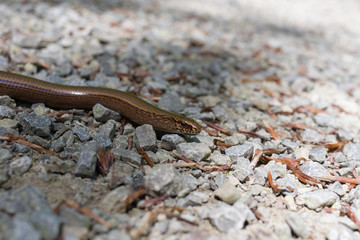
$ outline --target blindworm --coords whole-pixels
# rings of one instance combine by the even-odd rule
[[[129,93],[117,90],[97,87],[71,86],[50,83],[26,76],[7,72],[0,71],[0,95],[6,95],[21,100],[31,102],[41,102],[51,107],[60,108],[74,108],[91,109],[97,102],[119,113],[137,124],[151,124],[155,129],[167,132],[191,135],[197,134],[201,131],[201,126],[193,120],[161,109]]]

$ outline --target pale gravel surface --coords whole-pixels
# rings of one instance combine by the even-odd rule
[[[360,3],[354,0],[294,1],[259,0],[143,1],[34,1],[3,1],[0,5],[0,69],[30,75],[52,82],[79,85],[102,86],[160,97],[159,105],[197,119],[205,127],[204,121],[210,121],[230,131],[230,136],[221,133],[215,137],[204,131],[192,138],[181,136],[156,134],[150,125],[137,126],[130,124],[125,125],[123,134],[118,134],[121,124],[118,115],[97,105],[92,115],[65,114],[58,118],[46,116],[52,109],[16,101],[16,106],[6,98],[0,98],[0,135],[9,132],[19,135],[60,155],[64,160],[32,150],[23,145],[0,142],[0,239],[129,239],[137,237],[143,239],[360,239],[359,229],[343,211],[348,205],[356,218],[360,219],[360,188],[337,182],[328,182],[314,186],[300,182],[285,165],[272,161],[254,166],[250,163],[257,149],[275,148],[281,151],[275,158],[303,158],[311,160],[302,162],[301,171],[311,176],[332,175],[355,178],[360,172],[360,104]],[[106,146],[115,155],[115,161],[106,177],[100,175],[96,170],[97,151],[100,145]],[[88,208],[108,222],[107,226],[97,223],[83,214],[63,205],[56,214],[51,210],[63,200],[70,200]],[[173,150],[200,164],[233,166],[229,172],[206,172],[190,167],[173,155]],[[126,198],[144,185],[147,193],[124,211],[116,211]],[[333,152],[323,147],[314,148],[316,144],[335,143],[341,140],[350,140],[343,149]],[[136,150],[140,146],[146,150],[155,167],[150,169]],[[275,183],[283,186],[277,194],[270,186],[267,174],[269,168]],[[281,140],[275,140],[264,127],[264,121],[273,126]],[[141,208],[148,199],[167,196],[155,206]],[[325,112],[315,113],[308,108],[291,114],[298,106],[309,106]],[[295,130],[281,125],[293,123],[309,128]],[[234,146],[224,149],[214,144],[215,139]],[[236,131],[254,132],[263,137],[249,137]],[[133,150],[128,150],[128,136],[134,136]],[[263,80],[274,76],[280,80],[279,84]],[[181,78],[173,81],[163,81],[176,76]],[[173,206],[185,208],[175,210]]]

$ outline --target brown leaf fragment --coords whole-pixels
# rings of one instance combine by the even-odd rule
[[[356,225],[358,229],[359,232],[360,230],[360,221],[359,221],[354,213],[349,206],[344,206],[344,208],[345,212],[348,216]]]
[[[0,140],[2,140],[19,143],[20,144],[25,145],[41,153],[43,153],[58,157],[59,159],[63,159],[63,158],[59,156],[59,155],[52,151],[44,148],[40,146],[23,139],[23,137],[12,134],[7,132],[8,137],[6,137],[0,136]]]
[[[267,140],[269,139],[265,137],[255,133],[247,131],[238,130],[238,134],[239,133],[243,134],[249,137],[258,138],[265,140]]]
[[[201,166],[200,164],[196,163],[189,159],[175,152],[172,153],[177,157],[181,159],[187,163],[192,164],[189,166],[193,166],[205,172],[222,171],[227,171],[231,170],[232,165],[226,165],[208,166]]]
[[[204,131],[206,131],[209,135],[214,136],[218,136],[219,135],[219,131],[215,129],[209,129],[205,128]]]
[[[284,123],[280,125],[284,127],[289,127],[295,129],[299,129],[303,130],[307,128],[310,129],[315,129],[311,127],[303,124],[288,123]]]
[[[114,155],[108,150],[105,151],[105,149],[103,146],[98,149],[97,168],[101,175],[106,176],[108,173],[112,164],[113,164],[114,160]]]
[[[110,228],[110,225],[104,220],[100,217],[93,213],[89,208],[83,207],[82,207],[77,203],[73,201],[67,200],[62,200],[53,210],[54,213],[58,214],[61,206],[66,206],[74,209],[80,213],[81,213],[87,216],[98,223],[108,228]]]
[[[207,121],[203,121],[204,123],[213,128],[225,134],[230,135],[231,135],[230,131],[221,127],[217,125]]]
[[[323,146],[329,150],[327,151],[334,151],[338,149],[343,147],[346,144],[352,140],[345,140],[343,141],[339,141],[338,143],[330,144],[315,145],[315,147]]]
[[[138,199],[142,196],[146,194],[146,190],[145,187],[142,187],[142,188],[136,191],[126,198],[124,202],[115,207],[114,206],[115,212],[124,212],[128,206],[129,206]]]
[[[317,178],[327,180],[334,181],[338,181],[342,183],[346,183],[355,184],[357,185],[360,184],[360,180],[355,178],[342,177],[338,176],[316,176]]]
[[[142,148],[138,148],[138,151],[143,157],[147,163],[151,168],[155,166],[154,165],[150,159],[148,155]]]
[[[276,98],[279,102],[283,102],[283,98],[280,96],[279,95],[279,94],[273,92],[267,89],[261,89],[262,91],[268,95],[273,98]]]
[[[319,184],[323,185],[325,184],[316,179],[300,171],[300,167],[298,162],[301,160],[305,160],[304,158],[294,159],[286,158],[280,159],[272,157],[264,156],[262,156],[262,158],[268,160],[268,161],[273,160],[281,163],[286,165],[289,170],[293,171],[293,173],[301,182],[313,185],[315,185]]]
[[[139,206],[137,207],[142,208],[148,208],[158,203],[163,201],[169,197],[171,196],[168,195],[164,195],[150,199],[146,201],[142,204]]]
[[[234,146],[230,144],[225,144],[225,143],[219,140],[215,140],[215,145],[220,146],[227,148]]]
[[[305,105],[301,105],[303,106],[300,106],[294,109],[294,112],[302,112],[302,109],[304,109],[308,111],[309,112],[317,114],[320,113],[326,113],[327,111],[315,108],[310,106]]]
[[[279,138],[277,134],[275,132],[273,127],[264,120],[263,119],[263,123],[266,129],[272,136],[275,140],[279,140]]]

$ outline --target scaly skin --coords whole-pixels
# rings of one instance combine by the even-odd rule
[[[201,126],[193,120],[180,115],[169,112],[159,108],[129,93],[111,89],[96,87],[70,86],[50,83],[26,76],[7,72],[0,71],[0,95],[6,95],[21,100],[31,102],[42,102],[51,107],[60,108],[76,108],[91,109],[97,102],[119,113],[137,124],[151,124],[155,129],[167,132],[191,135],[198,134],[201,130]]]

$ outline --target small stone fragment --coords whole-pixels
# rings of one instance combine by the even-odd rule
[[[186,140],[177,134],[166,134],[161,137],[161,147],[169,151],[176,149],[176,146],[181,143],[184,143],[185,141]]]
[[[128,164],[124,163],[120,161],[115,161],[112,165],[108,174],[108,184],[110,189],[113,189],[125,183],[127,179],[131,179],[131,173],[133,172],[134,168]]]
[[[295,212],[288,212],[285,217],[285,220],[286,222],[298,238],[299,237],[305,239],[310,236],[309,228],[308,227],[305,222],[305,221],[302,217],[302,216]]]
[[[11,108],[6,106],[0,105],[0,119],[7,118],[13,118],[15,114],[15,111]]]
[[[327,151],[325,147],[321,146],[319,147],[317,147],[310,150],[309,157],[312,160],[317,162],[322,163],[326,160]]]
[[[38,230],[41,235],[43,239],[47,240],[56,239],[59,234],[61,221],[59,217],[55,214],[51,212],[43,211],[39,210],[41,211],[35,211],[31,213],[30,219],[34,227]]]
[[[177,153],[188,158],[193,161],[198,162],[206,158],[210,155],[211,151],[209,147],[206,144],[202,143],[180,143],[182,144],[178,144],[176,148]]]
[[[71,130],[68,130],[57,139],[56,140],[52,142],[51,147],[55,152],[59,152],[63,150],[64,150],[65,147],[67,147],[71,146],[74,142],[74,135]]]
[[[8,108],[14,109],[16,108],[16,104],[15,101],[8,96],[4,95],[5,96],[0,96],[0,105],[10,107]]]
[[[232,184],[228,182],[227,182],[222,185],[222,186],[215,190],[214,194],[215,196],[216,197],[228,204],[234,204],[241,196],[239,189],[238,189]]]
[[[95,119],[100,122],[106,122],[112,119],[113,120],[118,121],[121,119],[121,115],[118,113],[112,110],[107,108],[100,104],[96,104],[93,108],[93,114]]]
[[[9,150],[5,149],[0,149],[0,164],[6,163],[5,162],[13,157],[13,155]]]
[[[96,134],[93,139],[95,141],[99,143],[99,145],[105,148],[110,147],[112,145],[112,141],[111,140],[108,136],[101,134]]]
[[[232,158],[231,156],[232,161],[236,162],[235,163],[234,166],[234,170],[232,173],[234,176],[242,182],[251,174],[253,174],[253,170],[250,164],[250,163],[249,159],[242,157],[233,156]]]
[[[324,138],[320,133],[312,129],[310,129],[306,128],[302,133],[301,135],[304,142],[312,143],[316,143],[321,142]]]
[[[145,124],[144,125],[137,127],[135,131],[137,141],[134,141],[137,143],[138,147],[142,148],[146,151],[154,149],[156,146],[156,134],[152,126],[153,125]]]
[[[2,234],[5,240],[6,239],[11,239],[18,240],[23,239],[40,240],[41,236],[39,232],[35,229],[33,225],[25,220],[24,220],[19,217],[15,217],[11,222],[9,228],[6,229]]]
[[[317,190],[312,192],[308,192],[301,194],[296,197],[296,203],[299,205],[305,205],[309,208],[313,210],[317,210],[322,207],[329,206],[330,206],[336,202],[339,198],[336,193],[333,192],[329,190]]]
[[[74,134],[79,138],[79,140],[83,142],[86,141],[90,140],[91,136],[86,130],[85,132],[85,129],[81,127],[77,127],[75,131],[74,130]]]
[[[346,192],[345,191],[343,187],[340,182],[337,181],[333,183],[328,186],[328,189],[334,192],[340,196],[344,196]]]
[[[187,187],[187,185],[183,177],[172,165],[168,164],[163,164],[161,165],[156,165],[152,168],[149,167],[145,168],[145,183],[146,189],[150,191],[156,195],[161,195],[168,194],[172,196],[176,196],[178,194]]]
[[[302,172],[305,174],[315,178],[318,176],[330,176],[330,174],[327,169],[320,164],[321,163],[310,161],[306,161],[305,163],[301,165],[300,170]]]
[[[360,143],[350,143],[352,142],[345,144],[343,151],[344,155],[350,160],[359,160],[360,152]]]
[[[242,144],[244,145],[239,145],[228,148],[225,150],[225,154],[229,156],[234,156],[247,158],[251,157],[254,151],[254,146],[249,144]]]
[[[41,137],[48,137],[51,135],[52,123],[51,118],[46,116],[38,116],[34,113],[31,113],[20,117],[19,122],[20,124],[24,129],[27,134],[40,136]]]
[[[242,212],[235,207],[225,204],[218,207],[213,207],[210,211],[209,217],[211,222],[219,231],[224,232],[228,232],[231,230],[241,230],[244,226],[247,216]]]
[[[161,97],[159,102],[158,105],[160,108],[173,112],[178,112],[182,110],[184,106],[183,105],[181,102],[179,95],[176,92],[172,91],[170,92],[165,94]]]
[[[116,160],[117,159],[120,160],[131,165],[131,166],[138,167],[141,165],[141,159],[142,159],[141,155],[136,152],[130,150],[119,148],[114,148],[110,150],[114,155]]]
[[[77,176],[91,178],[95,176],[96,164],[98,156],[97,154],[98,152],[99,144],[95,141],[90,141],[83,146],[79,157],[77,163],[75,171],[75,175]]]
[[[24,156],[20,158],[15,160],[10,163],[10,170],[11,174],[20,175],[28,171],[32,164],[32,160],[31,158],[27,156]]]

